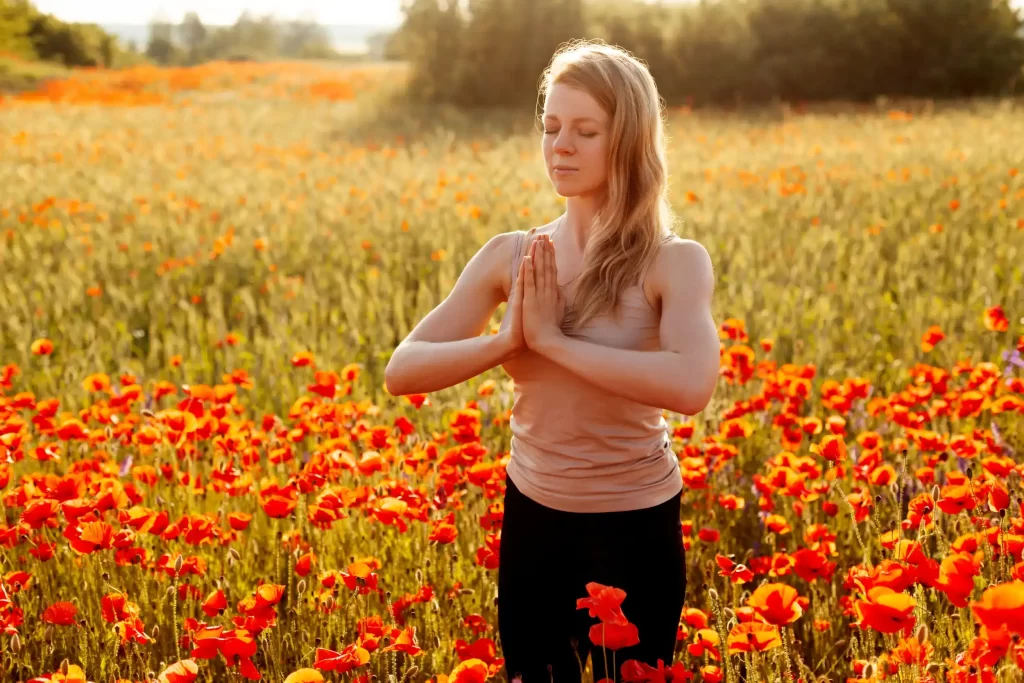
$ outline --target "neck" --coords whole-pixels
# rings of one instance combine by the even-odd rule
[[[561,231],[571,235],[573,241],[581,253],[583,253],[589,241],[594,219],[603,202],[601,197],[580,195],[567,198],[564,224]]]

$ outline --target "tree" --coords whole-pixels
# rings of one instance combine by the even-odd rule
[[[177,49],[172,39],[173,27],[169,22],[161,20],[155,20],[150,24],[149,39],[145,53],[148,58],[160,64],[169,64],[177,61]]]
[[[196,12],[189,12],[184,16],[179,28],[179,32],[184,48],[188,62],[194,64],[202,61],[204,49],[208,32]]]

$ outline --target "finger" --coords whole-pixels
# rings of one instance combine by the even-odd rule
[[[531,262],[534,273],[534,283],[538,292],[544,292],[542,285],[543,283],[544,270],[543,251],[544,253],[543,236],[537,240],[536,252]]]
[[[526,276],[524,285],[526,292],[532,293],[535,286],[534,277],[535,279],[533,260],[531,256],[527,256],[525,260],[526,270]]]
[[[537,284],[538,290],[542,293],[546,293],[549,288],[548,278],[549,274],[549,268],[548,264],[549,258],[549,250],[546,236],[545,235],[544,242],[541,246],[536,267],[538,275]]]
[[[552,288],[557,288],[557,264],[555,256],[555,248],[553,242],[549,242],[548,252],[549,258],[549,280],[550,278]]]

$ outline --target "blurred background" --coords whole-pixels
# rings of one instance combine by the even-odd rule
[[[11,86],[47,73],[19,73],[11,59],[28,56],[63,66],[121,66],[147,62],[162,65],[193,65],[212,60],[324,59],[348,62],[403,61],[411,66],[410,97],[462,105],[519,105],[535,96],[538,75],[560,42],[582,36],[604,39],[627,48],[647,61],[668,102],[686,104],[829,100],[864,100],[880,96],[949,97],[1020,93],[1024,58],[1023,0],[682,0],[655,2],[640,0],[389,0],[355,1],[221,0],[205,3],[183,0],[81,2],[77,0],[1,0],[0,9],[0,76]]]

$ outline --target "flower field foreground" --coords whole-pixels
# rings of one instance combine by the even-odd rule
[[[245,65],[218,65],[211,70],[76,75],[76,84],[50,83],[42,93],[0,101],[0,495],[0,679],[7,681],[394,681],[479,682],[503,677],[495,598],[512,386],[500,370],[431,396],[388,397],[382,371],[395,344],[449,292],[467,259],[493,234],[540,224],[562,211],[544,176],[537,138],[483,121],[476,136],[460,131],[400,134],[383,128],[364,140],[347,134],[351,100],[320,71],[297,65],[262,66],[288,97]],[[683,476],[689,588],[674,661],[651,666],[617,660],[618,681],[1019,682],[1024,672],[1024,417],[1024,117],[1013,105],[970,104],[945,110],[762,114],[669,112],[671,170],[680,234],[701,240],[715,262],[723,370],[713,403],[699,416],[668,415]],[[596,658],[644,637],[630,623],[629,595],[591,582],[577,602],[592,618]]]

